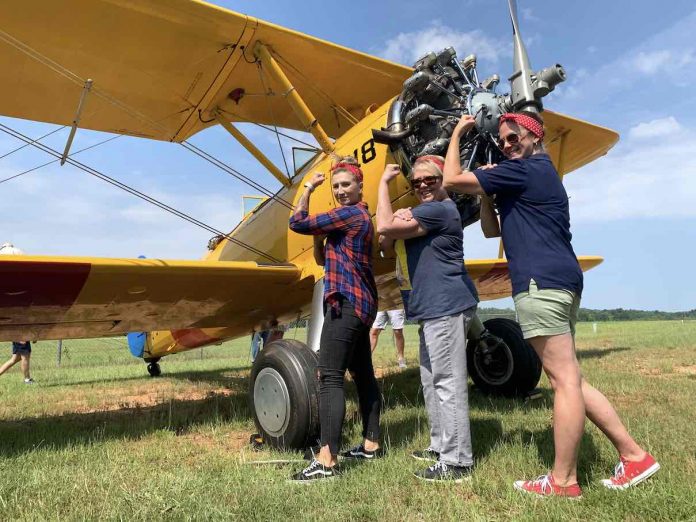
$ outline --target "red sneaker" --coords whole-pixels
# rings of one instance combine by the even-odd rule
[[[515,489],[541,497],[556,496],[577,499],[582,498],[582,491],[577,483],[565,487],[556,485],[552,475],[549,473],[535,480],[523,481],[518,481],[514,482]]]
[[[660,464],[647,452],[645,456],[641,461],[629,461],[621,456],[620,461],[615,467],[614,474],[610,479],[603,479],[601,484],[610,489],[625,489],[638,484],[656,473],[660,468]]]

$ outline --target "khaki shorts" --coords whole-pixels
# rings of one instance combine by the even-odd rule
[[[568,333],[575,334],[575,327],[577,320],[580,303],[580,297],[572,291],[556,289],[539,289],[532,278],[527,292],[521,292],[513,296],[519,323],[525,339],[541,336],[550,336]]]
[[[372,326],[373,329],[378,329],[382,330],[386,328],[387,322],[388,320],[393,329],[403,329],[405,317],[405,313],[403,309],[397,309],[395,310],[381,311],[377,313],[375,320]]]

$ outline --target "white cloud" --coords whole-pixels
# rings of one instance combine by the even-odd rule
[[[659,120],[665,128],[678,126],[681,130],[677,141],[672,132],[652,135],[650,139],[631,139],[620,143],[606,156],[569,175],[565,181],[571,201],[572,222],[592,222],[633,218],[671,218],[696,217],[696,207],[693,203],[696,199],[696,157],[684,152],[696,149],[696,131],[682,127],[672,116]],[[653,122],[638,124],[635,128],[646,128]]]
[[[629,137],[633,139],[646,139],[659,137],[674,134],[682,130],[682,127],[675,117],[671,116],[665,118],[657,119],[647,122],[642,122],[633,127],[629,131]]]
[[[678,100],[673,97],[675,88],[690,88],[696,81],[696,47],[693,42],[693,29],[696,25],[696,11],[658,33],[650,34],[611,61],[583,76],[575,75],[572,67],[568,67],[569,80],[548,97],[555,109],[564,112],[586,116],[595,109],[599,115],[621,110],[625,116],[625,111],[642,104],[659,103],[672,105]]]
[[[509,53],[510,42],[500,42],[488,36],[480,30],[475,30],[467,32],[458,31],[438,20],[434,20],[423,29],[411,32],[401,33],[387,41],[383,49],[376,51],[379,55],[389,60],[411,65],[423,55],[431,51],[439,51],[452,45],[461,58],[474,52],[479,58],[496,64],[502,55]]]
[[[634,57],[630,57],[622,60],[622,65],[629,70],[634,70],[642,74],[650,76],[659,73],[671,73],[678,72],[694,60],[694,52],[692,49],[682,50],[670,50],[664,49],[662,50],[647,52],[640,52]]]
[[[521,11],[523,20],[529,21],[532,22],[539,21],[539,17],[535,16],[533,10],[530,8],[522,8]]]
[[[0,241],[11,241],[30,254],[39,255],[99,256],[110,257],[136,257],[141,254],[151,257],[177,259],[197,259],[205,252],[207,241],[213,234],[72,168],[48,167],[2,185],[2,206],[3,224],[0,236]],[[143,191],[209,225],[225,232],[230,231],[241,217],[241,197],[237,191],[227,194],[206,194],[199,191],[188,191],[173,189],[152,189],[142,180],[135,184]],[[0,178],[12,173],[11,168],[2,168]]]

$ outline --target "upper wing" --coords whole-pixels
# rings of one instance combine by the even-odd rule
[[[350,117],[361,119],[372,104],[381,104],[398,93],[412,69],[199,1],[185,0],[3,0],[0,4],[0,41],[0,70],[8,71],[0,85],[0,114],[59,124],[72,124],[84,82],[91,78],[94,83],[82,113],[80,127],[162,140],[181,141],[212,124],[208,111],[219,106],[230,111],[229,121],[252,121],[300,129],[299,123],[278,86],[253,63],[253,46],[258,40],[271,47],[275,57],[329,135],[337,137],[351,127]],[[235,89],[244,89],[246,94],[237,104],[227,96]]]
[[[465,265],[469,275],[476,286],[481,301],[492,300],[511,296],[512,290],[507,261],[503,259],[488,259],[486,260],[466,260]],[[382,310],[397,308],[402,306],[401,298],[397,281],[393,274],[378,278],[380,301],[379,305]],[[591,270],[602,262],[603,258],[596,256],[579,256],[578,260],[583,271]]]
[[[270,318],[296,313],[311,299],[312,285],[311,277],[300,280],[300,270],[294,266],[263,266],[250,262],[170,261],[148,259],[71,258],[27,256],[0,256],[0,340],[53,339],[108,336],[133,331],[145,331],[186,328],[229,327],[242,334]]]
[[[546,129],[546,136],[544,140],[545,147],[560,174],[564,175],[606,154],[619,139],[619,134],[612,130],[548,110],[544,110],[543,116]]]

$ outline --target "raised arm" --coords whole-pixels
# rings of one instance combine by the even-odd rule
[[[466,135],[475,125],[475,118],[470,115],[463,115],[455,128],[448,147],[443,174],[444,176],[443,181],[445,189],[456,192],[470,194],[481,195],[485,193],[475,175],[470,171],[462,169],[460,162],[460,143],[462,136]]]
[[[395,217],[392,207],[389,194],[389,182],[400,174],[400,169],[398,165],[394,164],[388,164],[379,183],[376,219],[377,233],[382,235],[389,239],[406,239],[425,235],[427,231],[421,227],[417,220],[413,219],[408,221]]]
[[[295,232],[307,235],[324,235],[334,230],[343,229],[350,227],[354,219],[359,219],[359,212],[349,206],[336,208],[323,213],[314,214],[310,216],[308,212],[310,197],[315,188],[323,183],[325,179],[324,173],[315,173],[310,180],[305,185],[304,191],[300,197],[292,215],[289,221],[289,228]]]

